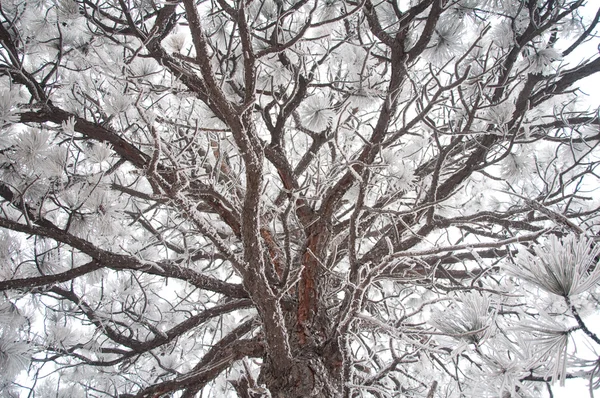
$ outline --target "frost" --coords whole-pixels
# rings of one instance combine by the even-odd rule
[[[109,160],[113,153],[112,149],[110,145],[105,143],[92,143],[88,148],[86,152],[89,161],[99,164]]]
[[[518,148],[507,155],[502,164],[502,177],[511,182],[512,183],[529,179],[536,171],[535,166],[535,162],[531,155],[520,148]]]
[[[171,52],[177,53],[181,53],[187,46],[188,35],[183,32],[179,32],[170,35],[163,41],[167,49]]]
[[[513,104],[506,101],[503,103],[495,106],[489,109],[486,114],[487,119],[492,123],[496,125],[504,132],[505,125],[511,121],[513,114],[515,110],[514,104]]]
[[[19,149],[18,152],[23,162],[27,164],[34,164],[35,162],[49,146],[49,140],[50,140],[48,132],[41,130],[36,130],[30,129],[24,133],[23,133],[18,136],[17,145]]]
[[[456,303],[452,308],[453,317],[447,317],[448,311],[435,311],[430,322],[436,328],[446,334],[457,339],[466,341],[472,343],[479,344],[492,334],[495,315],[496,311],[492,305],[491,300],[489,296],[476,293],[459,295]]]
[[[5,298],[0,298],[0,330],[15,330],[21,327],[26,321],[26,317],[22,315],[17,307],[14,303],[10,301]]]
[[[568,352],[567,354],[568,343],[570,338],[569,334],[569,330],[563,322],[559,322],[544,312],[541,312],[538,319],[529,322],[525,321],[516,327],[515,330],[526,333],[528,341],[535,352],[532,357],[537,359],[538,364],[545,364],[548,369],[546,376],[554,382],[559,380],[562,387],[566,379]]]
[[[66,147],[60,146],[51,148],[48,152],[45,163],[46,167],[44,170],[44,175],[50,178],[62,176],[68,164],[68,151]]]
[[[391,186],[401,192],[405,192],[409,190],[413,187],[415,178],[414,173],[414,168],[411,162],[406,161],[397,159],[390,158],[388,161],[391,163],[388,169],[390,176],[390,182]]]
[[[452,20],[438,26],[435,33],[434,37],[428,47],[427,52],[427,56],[435,66],[441,66],[461,51],[462,47],[461,35],[462,31],[460,24],[457,24]]]
[[[277,3],[273,0],[267,0],[260,2],[254,2],[250,3],[249,11],[255,16],[261,15],[259,16],[263,17],[266,21],[270,21],[274,18],[276,18],[277,7]]]
[[[320,21],[326,21],[337,17],[341,14],[343,3],[341,0],[326,0],[319,3],[317,10],[317,14]]]
[[[57,4],[58,14],[59,20],[67,21],[79,18],[81,16],[78,3],[73,0],[57,0]]]
[[[534,255],[523,247],[519,247],[519,251],[516,264],[507,266],[506,269],[512,274],[558,296],[569,297],[580,294],[588,290],[600,281],[600,267],[597,266],[600,247],[586,238],[571,234],[562,239],[552,235],[542,244],[534,246]]]
[[[553,62],[562,60],[562,56],[556,49],[552,48],[547,48],[545,49],[535,50],[535,53],[528,58],[531,68],[532,72],[546,74],[554,72],[555,68],[552,67]]]
[[[125,112],[130,108],[131,104],[131,100],[130,96],[116,93],[109,97],[105,106],[106,110],[109,115],[117,115]]]
[[[76,121],[74,117],[69,117],[66,121],[62,122],[61,126],[63,130],[66,134],[73,135],[75,134],[75,127]]]
[[[16,335],[4,330],[0,335],[0,380],[11,380],[20,372],[26,369],[30,361],[30,348],[28,344],[24,342]]]
[[[335,116],[335,113],[332,108],[329,99],[325,97],[315,95],[308,98],[302,105],[299,111],[302,123],[307,128],[314,131],[320,131],[324,130],[331,125],[332,120]]]
[[[493,39],[492,40],[498,47],[503,49],[508,47],[514,43],[515,39],[514,37],[515,35],[509,22],[501,22],[493,27],[490,35]]]
[[[134,77],[139,78],[148,77],[158,72],[158,66],[155,61],[147,58],[142,58],[136,57],[130,66],[131,73]]]
[[[259,84],[263,85],[266,88],[270,88],[273,86],[277,87],[277,86],[289,84],[292,77],[289,70],[278,63],[272,62],[262,62],[261,67],[265,71],[259,75]]]
[[[207,17],[202,21],[204,26],[208,33],[213,39],[217,47],[227,48],[230,37],[232,28],[231,22],[224,19],[212,17]]]
[[[11,268],[10,263],[12,259],[16,258],[17,253],[20,247],[19,241],[12,236],[8,233],[0,229],[0,270]]]
[[[595,85],[597,26],[589,30],[595,11],[577,1],[458,0],[454,1],[307,1],[51,0],[0,0],[0,291],[0,395],[47,397],[189,396],[234,397],[234,380],[253,375],[249,395],[332,396],[366,396],[529,398],[544,396],[546,386],[574,376],[587,378],[593,388],[600,384],[596,360],[581,349],[583,342],[600,346],[595,318],[600,287],[600,205],[597,102],[582,95]],[[195,3],[203,36],[191,37],[197,25],[191,5]],[[561,59],[562,50],[583,44]],[[286,369],[268,369],[280,362]]]
[[[16,113],[18,96],[14,91],[10,90],[0,90],[0,128],[4,128],[8,125],[18,121],[18,117]]]

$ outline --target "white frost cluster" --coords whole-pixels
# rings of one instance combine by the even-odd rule
[[[530,363],[529,347],[526,342],[523,342],[519,337],[515,337],[517,344],[515,344],[503,336],[495,339],[490,340],[487,348],[491,353],[482,357],[483,361],[475,373],[479,382],[470,385],[467,396],[471,397],[494,398],[512,397],[519,398],[525,398],[538,395],[533,395],[529,385],[526,384],[521,380],[529,374],[528,368]]]
[[[452,337],[472,343],[478,344],[484,341],[492,331],[491,327],[494,323],[496,312],[488,295],[476,293],[460,294],[457,301],[453,306],[452,317],[448,316],[448,310],[434,312],[430,322],[435,328]]]
[[[107,100],[105,106],[106,112],[111,115],[117,115],[123,113],[127,111],[131,105],[132,99],[128,96],[123,94],[117,93],[113,93]]]
[[[172,53],[183,53],[183,50],[189,46],[188,39],[189,35],[185,32],[177,32],[169,36],[164,40],[164,44],[168,51]]]
[[[382,154],[382,156],[385,162],[388,166],[387,171],[389,175],[389,183],[391,187],[399,191],[404,192],[408,191],[413,187],[415,178],[414,171],[414,167],[410,160],[404,160],[402,152],[397,152],[387,151]]]
[[[514,104],[508,101],[504,101],[504,102],[492,107],[486,112],[485,117],[488,121],[498,126],[502,130],[505,125],[511,121],[515,110]]]
[[[19,135],[17,144],[18,150],[18,154],[24,164],[32,164],[48,149],[50,137],[48,133],[43,130],[37,130],[31,129]]]
[[[426,53],[427,58],[434,64],[440,67],[451,59],[463,49],[462,36],[464,32],[460,23],[456,21],[445,19],[437,27]]]
[[[318,19],[321,21],[326,21],[337,17],[341,15],[342,11],[343,2],[339,0],[326,0],[319,3],[317,10]]]
[[[585,292],[595,285],[600,281],[600,266],[598,266],[598,257],[600,253],[600,247],[586,238],[572,234],[560,239],[555,236],[551,236],[542,244],[535,247],[532,253],[523,247],[519,247],[516,264],[506,266],[508,271],[513,275],[529,282],[550,293],[565,297],[570,297]]]
[[[87,148],[85,152],[87,156],[87,159],[93,163],[99,164],[109,160],[112,155],[112,150],[110,145],[103,143],[92,143],[94,144]]]
[[[535,160],[530,153],[518,148],[506,156],[501,163],[502,169],[502,177],[512,183],[517,183],[530,180],[532,175],[536,173],[535,164]]]
[[[303,125],[307,128],[314,131],[320,131],[324,130],[331,125],[332,120],[335,115],[328,98],[314,95],[308,98],[302,105],[299,110],[300,117]]]
[[[549,378],[553,381],[559,380],[563,386],[566,378],[568,353],[569,331],[565,324],[540,311],[540,315],[535,321],[529,322],[523,322],[515,330],[525,332],[533,350],[533,356],[535,361],[540,364],[544,364],[548,369],[545,376]]]
[[[3,298],[0,301],[0,391],[3,385],[10,384],[21,371],[26,369],[29,364],[31,355],[31,347],[19,336],[19,330],[26,320],[18,311],[13,303]]]
[[[560,61],[562,58],[561,54],[556,50],[552,48],[545,48],[547,49],[536,50],[534,54],[527,58],[530,64],[532,72],[545,74],[555,72],[555,68],[553,68],[552,63],[556,61]]]
[[[78,3],[73,0],[59,0],[55,3],[57,3],[57,15],[60,21],[68,21],[77,19],[81,16]]]
[[[11,278],[13,274],[14,270],[12,265],[13,259],[17,259],[17,255],[19,250],[19,241],[3,230],[0,230],[0,278],[4,280]],[[6,324],[6,322],[2,322],[3,320],[0,314],[0,324]]]
[[[5,90],[0,90],[0,128],[5,127],[5,125],[16,122],[18,118],[16,114],[16,96],[13,91]]]
[[[30,347],[17,336],[11,333],[2,333],[0,336],[0,380],[5,379],[2,381],[13,379],[18,373],[27,368],[30,360],[29,349]]]

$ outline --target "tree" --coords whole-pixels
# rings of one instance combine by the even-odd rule
[[[599,340],[589,316],[600,304],[598,167],[600,163],[598,111],[585,99],[591,76],[600,71],[600,59],[594,47],[600,12],[580,0],[516,1],[230,0],[3,0],[0,6],[0,228],[0,379],[4,396],[165,397],[221,396],[258,397],[538,397],[555,383],[578,377],[587,379],[591,390],[600,384]]]

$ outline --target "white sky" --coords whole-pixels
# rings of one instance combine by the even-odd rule
[[[554,386],[553,388],[554,398],[585,398],[590,396],[588,388],[584,380],[569,380],[565,383],[565,387]],[[549,393],[546,393],[545,397],[549,397]]]

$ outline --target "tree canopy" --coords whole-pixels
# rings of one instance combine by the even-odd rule
[[[591,391],[600,385],[600,328],[590,318],[600,305],[600,194],[600,134],[597,104],[585,96],[599,87],[598,10],[592,1],[551,0],[1,0],[0,13],[0,395],[8,397],[367,397],[537,397],[570,378],[585,378]]]

